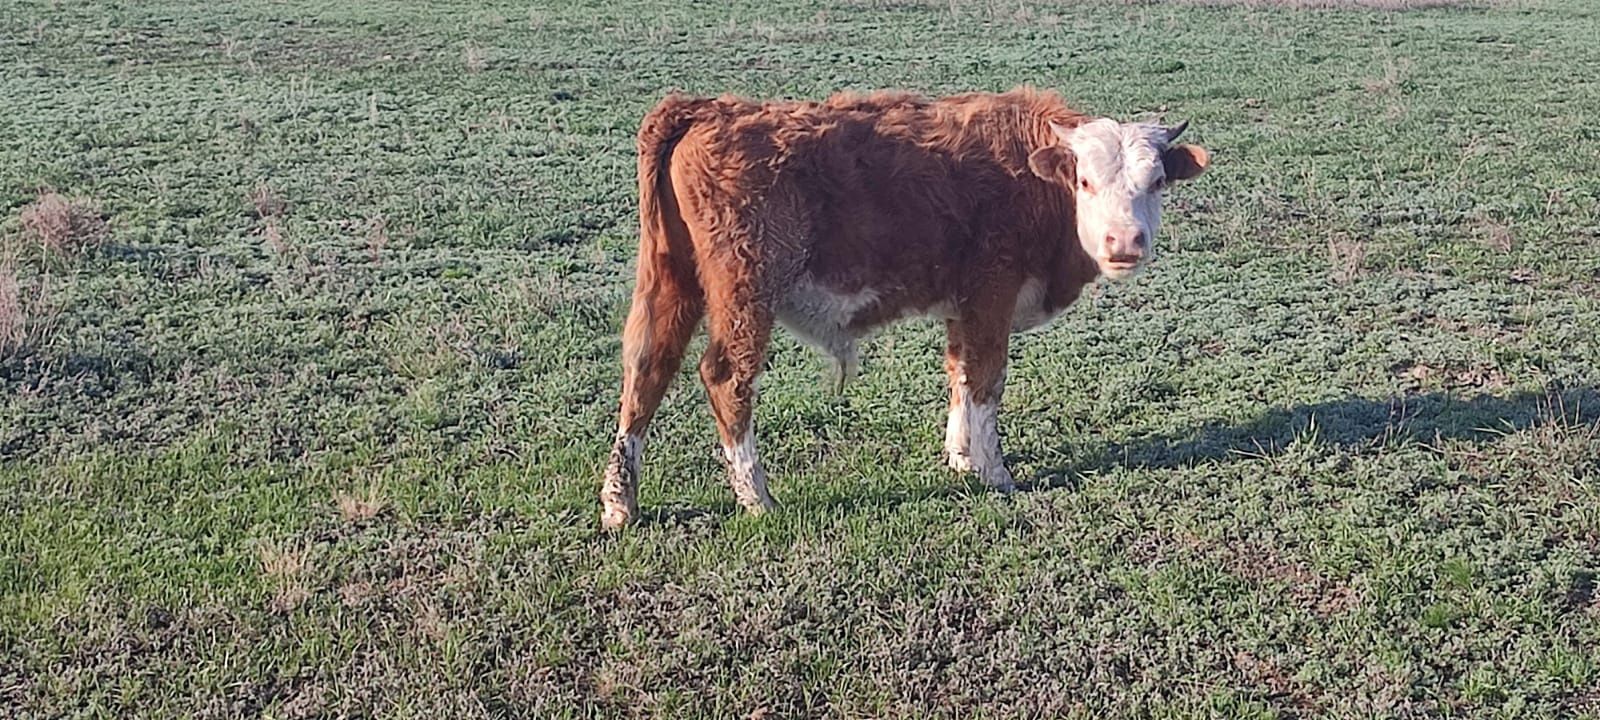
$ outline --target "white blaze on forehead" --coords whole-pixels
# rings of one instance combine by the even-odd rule
[[[1166,145],[1166,130],[1160,127],[1146,124],[1123,124],[1107,119],[1100,119],[1079,126],[1071,131],[1066,139],[1077,160],[1077,170],[1080,176],[1089,180],[1097,193],[1108,191],[1115,192],[1138,193],[1150,190],[1164,175],[1160,154]]]
[[[1125,238],[1141,233],[1145,245],[1142,259],[1147,261],[1152,253],[1160,219],[1160,185],[1165,175],[1161,156],[1168,143],[1166,129],[1151,124],[1124,124],[1108,119],[1099,119],[1079,126],[1061,134],[1061,139],[1074,155],[1078,182],[1074,190],[1079,239],[1085,250],[1111,277],[1125,277],[1129,271],[1108,269],[1105,265],[1112,252],[1106,243],[1107,236],[1113,234]]]

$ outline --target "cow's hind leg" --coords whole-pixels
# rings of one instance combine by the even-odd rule
[[[700,366],[701,377],[706,387],[718,429],[733,491],[739,503],[750,513],[760,514],[776,506],[767,489],[767,479],[757,454],[753,418],[757,378],[762,370],[773,324],[772,313],[743,288],[734,287],[718,293],[725,302],[714,303],[709,309],[708,328],[709,342]]]
[[[994,322],[993,317],[1008,317],[1007,313],[991,312],[964,314],[964,318],[948,323],[949,338],[945,360],[951,388],[945,443],[949,463],[955,470],[973,472],[989,487],[1006,493],[1015,488],[1012,476],[1005,466],[998,430],[998,412],[1005,381],[1009,323]]]
[[[970,452],[970,436],[966,406],[968,399],[961,378],[962,346],[959,333],[960,325],[956,320],[947,320],[947,345],[945,355],[945,368],[949,382],[950,390],[945,438],[945,455],[950,467],[959,472],[969,472],[973,470]]]
[[[637,495],[645,433],[669,385],[679,368],[687,345],[703,313],[703,301],[699,287],[694,282],[692,270],[663,267],[642,272],[623,335],[623,382],[619,426],[604,477],[601,493],[603,527],[618,528],[633,520],[638,514]]]

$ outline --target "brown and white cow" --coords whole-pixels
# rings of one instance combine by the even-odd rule
[[[624,333],[620,425],[602,484],[603,526],[620,527],[637,516],[637,489],[645,432],[702,316],[710,338],[700,366],[738,502],[756,514],[774,506],[756,448],[752,409],[770,335],[775,322],[834,357],[843,380],[857,367],[857,341],[874,329],[907,316],[934,315],[945,320],[948,336],[945,364],[951,391],[945,445],[949,464],[1004,492],[1014,487],[1003,461],[997,425],[1010,334],[1042,325],[1062,311],[1098,276],[1125,279],[1150,260],[1166,184],[1198,176],[1209,163],[1205,149],[1173,142],[1182,129],[1093,118],[1071,110],[1054,94],[1024,88],[1001,94],[968,94],[938,99],[896,93],[842,94],[821,102],[757,102],[736,98],[668,97],[646,116],[637,138],[641,228],[636,285]]]

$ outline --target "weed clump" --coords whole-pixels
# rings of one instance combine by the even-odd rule
[[[24,233],[33,239],[46,251],[58,255],[74,254],[99,245],[106,238],[107,222],[94,203],[82,198],[69,198],[55,192],[45,192],[33,203],[23,208],[20,219]]]
[[[43,344],[56,326],[60,312],[48,294],[48,275],[43,273],[24,274],[22,261],[37,251],[44,257],[72,258],[102,244],[107,236],[107,220],[90,200],[70,197],[48,190],[22,209],[18,216],[21,232],[0,237],[0,361],[12,360]]]
[[[14,257],[0,250],[0,361],[10,360],[43,343],[56,325],[59,312],[48,296],[45,284],[41,281],[29,283],[21,275]]]

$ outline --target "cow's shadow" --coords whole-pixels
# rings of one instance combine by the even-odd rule
[[[1587,424],[1600,420],[1600,391],[1585,387],[1516,393],[1505,397],[1482,395],[1467,397],[1449,391],[1376,398],[1353,398],[1270,409],[1253,419],[1238,423],[1208,422],[1188,433],[1155,436],[1093,448],[1067,445],[1056,448],[1048,457],[1073,457],[1073,463],[1039,468],[1023,489],[1046,489],[1074,485],[1081,476],[1122,467],[1168,469],[1211,463],[1247,460],[1274,455],[1299,438],[1346,449],[1451,440],[1487,442],[1499,436],[1552,423]],[[1012,457],[1025,465],[1035,458],[1024,451]]]
[[[1486,395],[1466,397],[1454,392],[1434,392],[1375,399],[1359,397],[1270,409],[1245,422],[1207,422],[1190,431],[1093,446],[1066,444],[1045,453],[1020,447],[1006,459],[1014,472],[1033,466],[1033,472],[1016,476],[1020,493],[1076,487],[1084,478],[1120,468],[1171,469],[1210,464],[1251,461],[1276,455],[1298,438],[1312,438],[1316,444],[1351,450],[1453,440],[1487,443],[1502,435],[1555,423],[1570,425],[1600,423],[1600,391],[1585,387],[1514,393],[1505,397]],[[805,512],[894,507],[906,504],[988,493],[974,478],[951,475],[946,483],[841,494],[824,499],[779,495],[780,509],[797,508]],[[671,526],[716,525],[742,511],[729,500],[708,508],[668,507],[646,510],[644,525]],[[1041,457],[1073,459],[1064,465],[1049,465],[1038,462]]]

